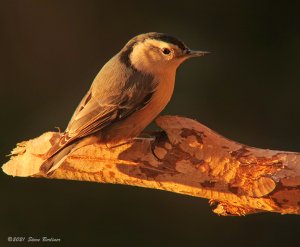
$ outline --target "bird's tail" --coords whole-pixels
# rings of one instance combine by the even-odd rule
[[[88,136],[84,138],[74,139],[76,140],[69,139],[65,142],[65,135],[61,135],[45,155],[46,158],[40,167],[40,171],[46,174],[48,174],[52,172],[56,169],[63,163],[70,153],[74,152],[78,149],[91,144],[99,141],[99,137],[95,135],[93,136]]]
[[[64,162],[68,155],[69,154],[73,151],[72,150],[77,143],[76,142],[74,143],[68,144],[68,145],[62,148],[59,146],[55,144],[52,146],[48,152],[47,159],[44,161],[40,167],[40,171],[41,171],[46,174],[48,174],[55,170]]]

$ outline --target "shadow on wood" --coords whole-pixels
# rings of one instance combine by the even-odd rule
[[[40,167],[43,161],[38,154],[46,153],[54,139],[58,137],[58,133],[48,132],[35,139],[20,143],[12,152],[12,157],[2,168],[5,173],[14,176],[24,176],[89,181],[104,183],[113,183],[138,186],[169,191],[199,197],[208,198],[215,207],[213,212],[223,215],[243,215],[267,211],[285,214],[300,214],[300,153],[267,150],[249,147],[224,138],[196,121],[182,117],[172,116],[162,116],[157,119],[156,123],[163,131],[153,138],[139,139],[114,147],[96,143],[81,148],[69,155],[64,163],[51,174],[46,174],[40,171]]]

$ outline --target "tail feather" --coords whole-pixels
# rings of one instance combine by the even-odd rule
[[[69,138],[67,134],[64,133],[60,135],[56,141],[52,146],[47,152],[45,155],[47,159],[49,159],[51,158],[62,150],[67,146],[75,140],[70,138]]]
[[[49,151],[53,152],[42,164],[40,168],[40,169],[43,173],[48,174],[55,170],[56,169],[64,162],[68,155],[68,154],[72,152],[72,150],[76,144],[77,143],[73,143],[71,144],[62,148],[56,150],[54,149],[56,145],[53,146]]]
[[[49,150],[45,156],[46,156],[46,160],[44,161],[40,167],[40,171],[41,171],[46,174],[48,174],[52,172],[60,166],[65,160],[70,153],[74,152],[78,149],[87,145],[89,145],[98,141],[99,141],[99,137],[97,136],[89,136],[82,139],[72,140],[69,139],[69,142],[65,143],[61,146],[63,136],[59,138],[58,139],[58,140]]]

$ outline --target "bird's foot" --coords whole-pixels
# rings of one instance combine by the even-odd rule
[[[166,132],[164,131],[154,131],[153,133],[152,131],[152,136],[154,136],[153,141],[151,143],[151,151],[153,155],[157,160],[158,161],[162,161],[162,159],[158,157],[160,156],[155,153],[155,147],[160,146],[167,141],[168,141],[168,137]]]

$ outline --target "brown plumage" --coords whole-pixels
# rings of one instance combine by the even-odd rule
[[[53,170],[61,164],[68,153],[72,152],[76,142],[85,137],[95,134],[99,141],[113,143],[117,143],[138,136],[141,132],[164,108],[169,101],[172,95],[174,86],[176,70],[181,63],[188,58],[194,56],[200,56],[205,54],[205,52],[193,52],[188,49],[184,43],[171,36],[159,33],[147,33],[135,37],[128,42],[122,50],[105,64],[94,80],[91,87],[75,111],[66,129],[58,140],[50,149],[46,155],[46,159],[40,169],[44,172],[48,172]],[[86,142],[82,141],[82,146]]]

